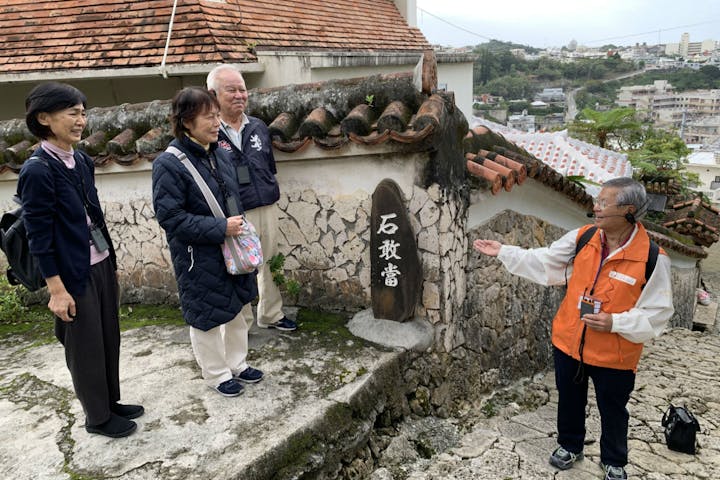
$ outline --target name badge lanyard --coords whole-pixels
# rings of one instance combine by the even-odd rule
[[[61,171],[70,182],[74,185],[78,192],[86,214],[91,221],[91,227],[98,228],[102,228],[102,225],[96,223],[90,214],[90,208],[91,203],[87,194],[87,190],[82,173],[80,171],[82,162],[76,160],[76,164],[75,168],[68,168],[63,161],[51,152],[47,152],[62,164],[65,168],[61,169]]]
[[[579,346],[579,362],[578,369],[574,378],[574,382],[577,384],[581,384],[584,376],[584,370],[583,355],[587,325],[584,323]],[[594,290],[604,263],[607,258],[603,248],[601,251],[601,260],[590,290],[590,296],[594,295]]]
[[[236,165],[236,173],[238,182],[241,187],[251,183],[251,178],[249,168],[242,145],[243,140],[242,136],[243,126],[236,136],[235,134],[231,135],[228,131],[224,123],[221,123],[221,129],[229,140],[232,150],[235,151],[239,159]],[[239,143],[237,143],[232,139],[237,139]]]
[[[86,217],[90,219],[89,234],[92,242],[98,252],[103,252],[110,247],[101,230],[105,226],[103,221],[97,223],[90,214],[90,206],[92,203],[89,198],[83,175],[80,171],[82,167],[82,162],[76,159],[75,168],[71,169],[66,166],[65,163],[52,152],[48,152],[62,164],[61,172],[76,188],[82,202]]]
[[[217,161],[212,154],[209,154],[207,159],[209,166],[210,172],[212,176],[218,184],[229,216],[236,216],[241,214],[239,207],[235,198],[230,194],[217,166]]]

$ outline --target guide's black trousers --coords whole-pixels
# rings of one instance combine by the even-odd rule
[[[75,392],[83,408],[86,418],[86,425],[96,426],[110,419],[110,405],[120,400],[119,373],[119,354],[120,342],[119,319],[119,297],[117,279],[111,260],[108,258],[91,267],[90,276],[85,292],[82,296],[73,296],[76,303],[76,315],[72,322],[65,322],[55,317],[55,335],[65,349],[66,362],[72,378]]]
[[[558,444],[570,452],[577,453],[583,451],[586,430],[585,425],[588,390],[588,380],[592,378],[601,420],[601,436],[600,440],[601,462],[605,465],[623,467],[627,464],[628,450],[627,443],[629,413],[626,407],[635,382],[635,373],[631,370],[622,370],[593,366],[584,364],[582,378],[577,378],[579,362],[553,346],[554,353],[556,384],[559,395],[557,416]]]

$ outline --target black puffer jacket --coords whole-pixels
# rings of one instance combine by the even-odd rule
[[[256,274],[232,275],[227,274],[220,246],[224,240],[227,223],[226,219],[214,217],[199,188],[189,172],[174,155],[164,152],[154,160],[152,177],[153,191],[153,203],[157,220],[166,233],[175,272],[183,314],[186,322],[193,327],[206,331],[232,320],[245,304],[257,296]],[[203,177],[224,211],[225,203],[218,182],[213,178],[209,166],[209,155],[215,158],[221,176],[229,193],[237,198],[239,194],[235,171],[226,155],[213,144],[208,155],[203,148],[187,138],[172,140],[171,145],[183,151]]]

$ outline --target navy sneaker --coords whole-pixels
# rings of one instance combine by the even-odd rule
[[[269,325],[265,328],[281,330],[282,331],[295,331],[297,328],[297,324],[293,321],[287,318],[288,317],[284,317],[276,323]]]
[[[572,467],[574,463],[583,459],[583,452],[575,453],[570,452],[566,450],[562,447],[558,447],[551,455],[549,461],[550,464],[561,470],[566,470]]]
[[[243,393],[244,388],[235,378],[223,382],[215,387],[214,388],[217,392],[226,397],[234,397],[238,396]]]
[[[601,463],[601,467],[604,469],[605,475],[604,480],[627,480],[627,475],[624,468],[615,466],[605,465]]]
[[[233,379],[241,381],[247,383],[257,383],[262,380],[264,375],[262,371],[251,367],[247,367],[247,368],[238,374],[233,374]]]

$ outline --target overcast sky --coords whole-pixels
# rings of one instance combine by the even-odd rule
[[[678,43],[683,32],[689,32],[691,42],[712,39],[720,42],[720,0],[496,0],[491,2],[482,0],[417,0],[417,25],[431,43],[456,46],[476,45],[487,41],[485,37],[539,47],[564,46],[574,38],[580,45],[597,46],[609,43],[620,45],[671,43]]]

